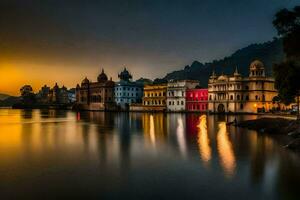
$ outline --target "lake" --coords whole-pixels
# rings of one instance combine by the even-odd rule
[[[297,199],[300,182],[300,157],[296,154],[283,148],[277,141],[266,135],[262,135],[250,130],[226,126],[226,121],[232,121],[234,117],[198,114],[128,113],[82,112],[78,113],[70,111],[46,110],[24,110],[0,109],[0,193],[1,199],[67,199],[71,198],[94,199]],[[237,120],[254,119],[256,115],[239,115]]]

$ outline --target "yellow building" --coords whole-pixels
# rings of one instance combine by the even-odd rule
[[[166,109],[166,101],[167,95],[166,97],[167,89],[167,84],[154,84],[152,85],[146,85],[144,86],[143,105],[143,110],[146,111],[165,111]]]
[[[266,77],[264,65],[261,61],[255,60],[250,64],[248,77],[242,77],[236,69],[233,75],[223,75],[217,76],[214,72],[209,80],[208,87],[208,92],[209,100],[208,107],[209,111],[221,113],[222,112],[239,112],[248,113],[267,112],[278,105],[272,103],[273,97],[278,96],[278,93],[274,86],[275,80],[270,77]]]

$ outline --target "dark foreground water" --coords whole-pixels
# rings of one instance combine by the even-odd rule
[[[30,198],[41,199],[64,199],[75,198],[88,199],[92,198],[103,199],[299,199],[300,171],[300,159],[297,155],[282,148],[278,143],[268,136],[260,135],[255,132],[226,126],[225,121],[230,119],[220,116],[209,116],[197,114],[176,114],[112,113],[94,112],[76,113],[68,111],[43,111],[35,110],[31,111],[0,109],[0,199],[26,199]],[[239,116],[245,120],[256,116]]]

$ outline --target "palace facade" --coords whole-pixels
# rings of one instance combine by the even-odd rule
[[[145,111],[164,111],[166,110],[166,106],[167,94],[166,96],[167,90],[167,84],[154,84],[152,85],[145,85],[144,88],[143,102],[142,109]]]
[[[233,75],[223,75],[218,76],[213,72],[212,76],[210,76],[208,86],[208,94],[209,98],[208,103],[208,110],[211,112],[216,112],[220,113],[225,112],[249,113],[266,112],[270,111],[273,107],[277,106],[272,102],[273,97],[277,96],[278,93],[274,86],[274,79],[270,77],[266,77],[264,64],[260,60],[255,60],[250,64],[248,77],[242,77],[236,68]]]
[[[76,90],[76,108],[78,109],[89,110],[114,110],[115,108],[114,90],[115,84],[112,80],[113,79],[108,80],[108,78],[103,69],[102,68],[102,72],[98,75],[97,80],[96,82],[92,82],[88,80],[90,79],[85,78],[81,83],[81,85],[77,85]]]
[[[199,81],[189,80],[180,80],[176,81],[169,81],[167,85],[167,110],[170,111],[185,111],[186,109],[186,91],[189,89],[195,88],[198,84],[199,86]]]
[[[118,76],[120,80],[120,81],[115,84],[114,95],[115,101],[119,108],[123,110],[128,110],[131,104],[142,103],[143,91],[143,84],[137,82],[133,82],[132,80],[132,76],[125,67],[124,69]]]
[[[206,89],[194,88],[192,89],[187,89],[186,92],[186,109],[187,111],[196,112],[203,112],[207,111],[208,107],[208,90]]]

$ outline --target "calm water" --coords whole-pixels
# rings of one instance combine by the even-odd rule
[[[284,149],[270,137],[257,134],[256,132],[232,127],[228,128],[225,124],[225,117],[194,114],[165,114],[88,112],[78,113],[67,111],[43,111],[35,110],[31,111],[0,109],[0,193],[1,199],[32,198],[36,199],[78,197],[86,199],[90,198],[131,199],[297,199],[300,182],[300,158],[295,154]],[[243,116],[245,120],[256,116]]]

